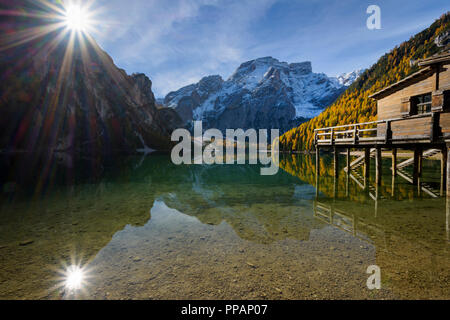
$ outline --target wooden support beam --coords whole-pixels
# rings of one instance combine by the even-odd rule
[[[438,62],[438,64],[434,65],[435,73],[435,89],[436,91],[439,90],[439,79],[441,66]]]
[[[364,151],[364,157],[365,155],[364,162],[364,186],[366,190],[368,187],[368,182],[370,174],[370,150],[369,148],[365,148]]]
[[[418,178],[420,179],[422,178],[423,168],[423,150],[421,147],[419,150],[418,167]]]
[[[382,148],[378,147],[376,149],[376,185],[379,186],[381,185],[382,173],[382,156],[381,149]]]
[[[446,150],[447,154],[446,169],[447,169],[446,176],[446,193],[448,199],[450,196],[450,162],[449,164],[450,158],[450,146],[447,146]]]
[[[338,177],[335,175],[333,178],[333,198],[336,199],[338,195],[338,187],[337,183]]]
[[[351,170],[350,166],[351,162],[351,149],[349,148],[347,148],[346,160],[347,164],[346,163],[347,168],[346,175],[346,197],[349,197],[349,183]]]
[[[432,143],[436,142],[439,136],[440,122],[440,113],[436,112],[432,112],[431,117],[431,122],[430,139],[430,143]]]
[[[375,197],[374,201],[375,199],[374,217],[377,218],[378,212],[378,201],[380,197],[379,190],[379,186],[377,183],[375,186]]]
[[[414,150],[414,154],[413,171],[413,185],[418,185],[421,172],[421,167],[420,169],[421,163],[422,151],[420,147],[416,147]]]
[[[395,177],[397,174],[397,148],[393,148],[392,151],[392,175]]]
[[[339,172],[339,157],[338,148],[335,147],[334,150],[334,154],[333,152],[334,158],[334,177],[338,178]]]
[[[357,144],[358,140],[358,129],[357,125],[354,125],[353,134],[353,144]]]
[[[316,170],[315,174],[316,172],[316,176],[317,178],[319,174],[320,162],[320,151],[319,147],[316,147],[315,162]]]
[[[350,174],[350,170],[351,172],[350,168],[351,158],[350,154],[351,150],[350,148],[347,148],[346,158],[347,164],[346,163],[347,171],[347,176],[351,175]]]
[[[334,154],[333,152],[334,160],[334,189],[333,187],[334,192],[333,192],[335,200],[337,197],[337,182],[339,174],[339,149],[336,147],[334,147]]]
[[[395,185],[396,176],[392,175],[391,191],[391,197],[394,198],[396,193],[396,183]]]
[[[446,191],[447,173],[447,165],[448,157],[447,148],[443,148],[441,152],[441,182],[440,195],[443,197]]]
[[[447,241],[450,241],[450,197],[447,196],[446,203],[446,237]]]
[[[391,121],[387,120],[389,121],[386,121],[385,139],[385,144],[389,144],[392,140],[392,136]]]
[[[320,162],[320,150],[318,146],[316,146],[316,158],[315,165],[316,173],[315,171],[316,185],[316,198],[318,197],[319,193],[319,180]]]

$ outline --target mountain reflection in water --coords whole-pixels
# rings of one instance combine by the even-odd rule
[[[322,161],[318,197],[316,197],[314,160],[308,156],[286,156],[280,162],[282,168],[276,176],[261,176],[257,165],[174,166],[168,156],[155,154],[144,158],[136,157],[120,158],[108,163],[99,159],[73,159],[67,156],[51,159],[30,159],[23,155],[2,158],[0,230],[0,299],[50,299],[73,298],[112,299],[296,299],[349,298],[358,299],[403,298],[450,298],[449,288],[448,217],[445,198],[433,198],[427,193],[419,193],[399,176],[393,183],[390,174],[383,177],[383,185],[375,191],[378,196],[373,199],[373,187],[363,192],[357,182],[343,174],[335,181],[332,176],[332,166],[329,159]],[[58,281],[58,270],[74,258],[79,259],[92,270],[88,285],[72,297],[56,287]],[[366,288],[367,267],[373,264],[380,266],[382,274],[382,290],[371,291]],[[439,178],[437,166],[431,161],[424,163],[424,179],[434,188]]]

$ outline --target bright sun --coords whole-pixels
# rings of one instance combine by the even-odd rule
[[[80,31],[85,32],[89,28],[90,22],[88,13],[86,9],[78,5],[71,5],[66,9],[65,16],[65,22],[68,29],[76,31]]]

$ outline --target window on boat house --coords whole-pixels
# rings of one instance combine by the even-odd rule
[[[432,102],[431,93],[421,95],[413,97],[413,106],[414,106],[413,110],[414,110],[413,114],[424,114],[429,113],[431,112],[431,108]]]

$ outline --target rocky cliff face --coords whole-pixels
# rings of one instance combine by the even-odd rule
[[[150,79],[142,74],[129,75],[114,65],[113,61],[93,40],[83,36],[71,38],[70,33],[61,38],[62,30],[57,30],[37,39],[17,45],[22,30],[34,27],[42,27],[51,22],[35,18],[6,15],[0,24],[1,33],[9,36],[2,38],[0,57],[0,90],[1,94],[0,121],[0,150],[23,150],[34,152],[71,151],[92,154],[108,154],[120,152],[132,153],[140,148],[165,149],[170,148],[170,135],[173,129],[179,126],[181,120],[173,110],[163,111],[156,108]],[[40,7],[35,7],[32,1],[1,2],[1,9],[22,10],[26,12],[33,10],[44,10]]]
[[[205,128],[217,128],[223,130],[230,128],[256,128],[278,128],[283,132],[319,114],[326,107],[332,103],[347,87],[353,79],[346,78],[341,81],[337,78],[329,78],[325,74],[313,73],[311,62],[293,63],[289,64],[270,57],[265,57],[243,63],[226,82],[218,75],[203,78],[199,83],[190,85],[170,93],[165,97],[164,104],[176,110],[187,126],[194,120],[202,120]]]

